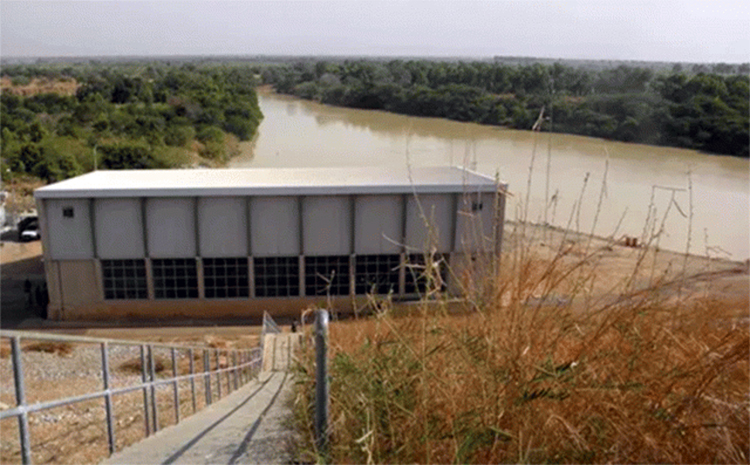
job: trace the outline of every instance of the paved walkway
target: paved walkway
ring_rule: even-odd
[[[291,463],[294,457],[293,442],[293,433],[288,427],[291,411],[288,404],[292,389],[291,375],[287,371],[290,361],[290,352],[299,342],[296,336],[286,334],[267,339],[265,346],[267,355],[271,350],[270,360],[257,380],[251,382],[221,400],[174,426],[161,430],[156,434],[117,453],[102,464],[254,464]]]

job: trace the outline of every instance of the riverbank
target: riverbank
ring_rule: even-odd
[[[504,243],[504,260],[534,260],[537,267],[554,266],[556,272],[575,269],[570,275],[575,278],[568,288],[575,296],[569,296],[561,289],[556,289],[554,298],[564,300],[573,297],[578,308],[590,305],[592,301],[606,301],[627,293],[656,290],[666,298],[678,298],[682,296],[697,296],[722,302],[733,310],[730,314],[739,319],[750,322],[750,260],[740,261],[702,255],[688,254],[660,249],[654,245],[656,241],[644,244],[642,238],[623,235],[616,237],[606,238],[554,227],[507,222]],[[543,296],[543,290],[539,289],[528,296],[530,301],[536,302]]]
[[[413,116],[430,116],[526,130],[535,130],[596,137],[608,140],[687,148],[745,158],[750,156],[748,144],[748,75],[739,72],[731,75],[705,73],[690,75],[675,71],[663,71],[657,74],[642,68],[622,65],[615,70],[596,71],[570,67],[557,63],[552,66],[538,64],[509,66],[498,63],[465,62],[447,63],[419,60],[382,62],[362,60],[340,64],[318,60],[271,67],[264,74],[265,82],[273,84],[279,92],[314,101],[351,108],[378,109]],[[711,98],[720,105],[709,109],[701,104]]]

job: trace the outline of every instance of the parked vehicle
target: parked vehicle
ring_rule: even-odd
[[[19,233],[19,237],[26,229],[28,229],[31,225],[36,224],[38,230],[38,224],[39,220],[37,214],[31,214],[33,215],[24,216],[18,221],[17,225],[17,229]]]
[[[38,220],[26,224],[23,230],[19,229],[19,237],[20,241],[25,242],[29,241],[38,240],[41,238]]]

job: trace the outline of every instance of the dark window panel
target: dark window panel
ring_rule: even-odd
[[[148,295],[145,277],[145,260],[139,260],[130,259],[126,260],[101,260],[105,299],[109,300],[126,299],[147,299]],[[145,279],[137,279],[137,277],[142,277]]]
[[[204,274],[204,286],[206,290],[206,298],[213,298],[249,297],[249,288],[247,283],[249,274],[247,260],[246,256],[236,258],[207,258],[203,259]]]
[[[299,296],[299,287],[288,286],[287,283],[292,282],[299,283],[299,259],[295,256],[290,257],[276,257],[254,258],[254,271],[255,293],[256,297],[278,297]]]

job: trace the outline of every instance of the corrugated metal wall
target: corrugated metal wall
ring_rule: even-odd
[[[145,256],[143,228],[143,221],[141,211],[141,203],[139,199],[95,199],[94,206],[96,247],[99,257],[103,259],[125,259],[140,258]]]
[[[397,195],[368,195],[357,197],[355,203],[355,254],[397,254],[401,251],[402,233],[402,197]]]
[[[223,197],[225,198],[199,198],[198,203],[198,208],[200,248],[200,255],[204,257],[239,257],[248,255],[247,224],[247,203],[245,198]]]
[[[494,194],[485,193],[461,195],[438,194],[418,196],[378,195],[314,197],[193,198],[104,199],[45,200],[50,258],[57,260],[88,259],[96,258],[123,259],[149,256],[155,258],[270,256],[374,254],[400,253],[405,228],[405,243],[410,249],[421,250],[426,246],[439,253],[491,251],[494,215]],[[405,225],[403,216],[404,202],[406,213]]]
[[[94,247],[92,237],[92,231],[90,219],[90,201],[86,199],[73,199],[69,200],[51,199],[46,202],[46,223],[48,230],[48,245],[52,259],[65,260],[90,259],[94,257]]]
[[[193,257],[197,256],[196,243],[195,199],[189,198],[149,198],[146,202],[146,234],[148,242],[148,252],[150,257],[159,258],[178,258]]]
[[[261,257],[278,256],[294,256],[300,254],[299,227],[299,203],[297,197],[258,197],[251,200],[251,216],[250,220],[251,240],[251,253],[255,256]]]
[[[451,251],[453,229],[452,224],[456,215],[452,208],[452,195],[422,195],[417,198],[410,196],[407,201],[406,218],[406,245],[415,251],[430,250],[439,253],[447,253]]]
[[[352,215],[349,196],[333,196],[331,197],[307,197],[303,199],[302,219],[303,223],[303,255],[347,255],[351,253]]]

